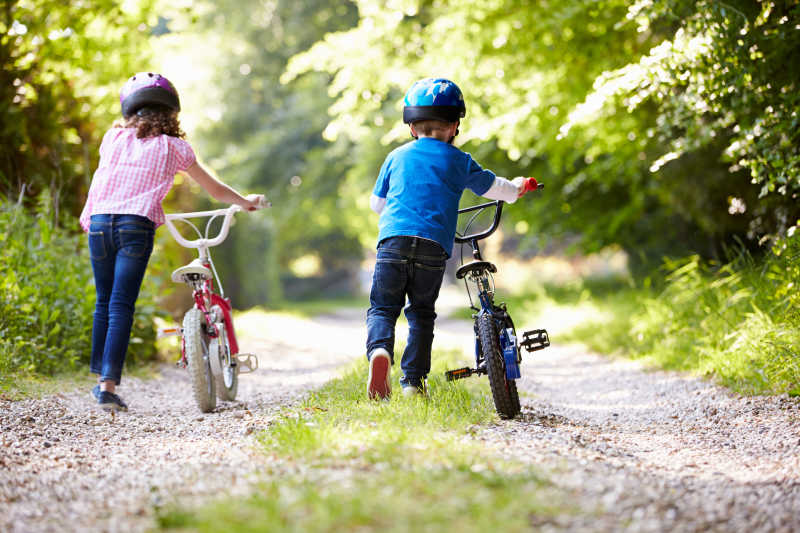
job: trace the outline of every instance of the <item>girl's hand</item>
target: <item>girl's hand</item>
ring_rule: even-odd
[[[266,201],[264,195],[258,194],[250,194],[245,197],[246,203],[240,204],[243,208],[249,211],[253,211],[262,208],[266,206]]]

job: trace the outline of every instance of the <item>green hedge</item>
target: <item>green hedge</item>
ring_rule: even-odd
[[[0,376],[21,372],[47,374],[88,367],[91,347],[91,330],[95,299],[94,283],[84,234],[70,233],[56,227],[49,213],[32,214],[17,205],[0,204]],[[154,290],[146,281],[139,299],[127,361],[134,364],[154,359],[156,355],[154,316],[157,310],[153,296]]]

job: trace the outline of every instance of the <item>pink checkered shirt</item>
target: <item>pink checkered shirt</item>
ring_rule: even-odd
[[[136,130],[132,128],[112,128],[104,136],[100,149],[100,162],[92,181],[86,203],[80,217],[80,224],[84,231],[89,231],[90,216],[96,214],[133,214],[147,217],[158,226],[164,223],[164,214],[161,203],[173,184],[175,174],[192,166],[197,159],[189,143],[179,138],[163,135],[141,139],[136,139]]]

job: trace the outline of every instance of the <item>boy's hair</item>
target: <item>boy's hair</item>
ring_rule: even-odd
[[[413,125],[417,133],[427,137],[433,137],[447,142],[447,129],[451,127],[453,123],[434,119],[428,119],[426,120],[413,121]]]
[[[134,114],[129,117],[115,122],[114,127],[133,128],[137,130],[137,138],[144,138],[151,137],[163,134],[170,136],[181,138],[185,138],[185,133],[181,130],[177,111],[164,107],[148,107],[139,110]]]

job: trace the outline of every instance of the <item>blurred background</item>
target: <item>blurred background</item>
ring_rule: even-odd
[[[416,79],[436,75],[454,80],[465,93],[467,112],[455,144],[500,176],[534,176],[547,185],[543,193],[507,208],[496,250],[518,266],[520,286],[530,280],[566,283],[594,274],[640,289],[663,288],[671,272],[692,264],[711,284],[724,264],[779,272],[766,290],[786,309],[797,308],[791,299],[795,260],[773,265],[782,250],[797,250],[791,238],[799,218],[798,77],[790,66],[800,64],[800,9],[797,2],[646,0],[495,1],[443,0],[176,0],[86,0],[69,2],[5,0],[0,17],[0,174],[5,312],[29,320],[0,322],[5,339],[44,336],[13,357],[24,362],[35,346],[47,346],[54,326],[87,313],[90,303],[66,295],[93,295],[77,221],[97,162],[100,138],[119,115],[118,90],[137,71],[157,71],[168,77],[180,92],[182,124],[202,163],[240,191],[265,193],[274,207],[264,212],[238,216],[233,232],[214,257],[228,293],[239,308],[262,306],[276,308],[312,298],[362,298],[377,234],[377,216],[370,211],[368,199],[384,156],[411,137],[401,119],[403,94]],[[140,311],[179,314],[188,302],[169,280],[169,272],[190,258],[162,229],[158,235]],[[204,192],[179,176],[165,206],[168,212],[212,207]],[[151,332],[145,319],[138,330],[144,354]],[[85,335],[87,325],[76,318],[75,339]]]

